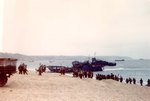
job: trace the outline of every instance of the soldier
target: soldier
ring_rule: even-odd
[[[120,81],[122,84],[123,79],[122,75],[121,77],[120,75]]]
[[[39,72],[39,75],[42,75],[43,71],[43,65],[41,63],[40,66],[38,69],[38,70],[35,71]]]
[[[140,85],[143,86],[143,81],[141,77],[140,81]]]
[[[133,78],[133,84],[136,84],[136,80],[137,79]]]
[[[129,76],[129,82],[131,85],[132,81],[132,80]]]
[[[147,82],[147,86],[150,86],[150,79],[148,79]]]
[[[79,74],[80,79],[82,79],[83,73],[84,72],[80,71]]]
[[[127,77],[126,80],[127,85],[129,81]]]
[[[27,71],[28,73],[27,66],[28,65],[24,65],[23,72],[23,74],[27,74],[28,76],[28,74]]]
[[[85,71],[84,70],[83,74],[86,79],[87,77],[87,72]]]
[[[19,74],[22,74],[22,70],[23,66],[21,63],[18,68]]]
[[[89,77],[93,78],[93,72],[91,70],[91,76]]]

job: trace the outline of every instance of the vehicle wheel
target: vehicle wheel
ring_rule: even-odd
[[[7,83],[7,79],[8,80],[6,75],[4,74],[0,74],[0,87],[2,87]]]

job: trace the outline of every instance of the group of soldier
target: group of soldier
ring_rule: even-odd
[[[19,74],[27,74],[28,75],[27,65],[25,63],[21,63],[18,68]],[[41,74],[46,71],[46,65],[40,64],[39,68],[35,70],[37,71],[39,75],[43,75]]]
[[[23,63],[21,63],[18,68],[19,74],[27,74],[28,76],[28,74],[27,71],[28,73],[27,66],[27,65]]]
[[[74,70],[73,71],[73,77],[79,77],[80,79],[85,78],[93,78],[93,72],[91,71]],[[118,76],[113,74],[113,73],[106,75],[100,74],[96,74],[96,80],[111,79],[121,82],[123,82],[123,78],[121,75],[120,78],[118,74]],[[18,68],[19,74],[26,74],[28,75],[27,65],[23,63],[21,63]],[[39,75],[43,75],[41,74],[46,71],[46,65],[40,64],[39,68],[35,70],[37,71]],[[131,77],[127,78],[126,77],[125,82],[128,84],[136,84],[136,79],[134,78],[129,78]],[[65,75],[65,69],[63,66],[60,70],[61,75]],[[139,81],[141,86],[143,86],[143,80],[141,77],[140,81]],[[147,80],[147,85],[145,86],[150,86],[150,79]]]
[[[125,81],[128,85],[128,83],[131,84],[132,84],[133,81],[133,84],[136,84],[136,79],[134,77],[133,79],[129,77],[128,79],[127,77]],[[142,87],[143,83],[143,80],[141,78],[140,80],[140,84]]]
[[[123,82],[123,78],[121,75],[120,78],[118,74],[118,76],[113,74],[113,73],[106,75],[100,74],[96,74],[96,80],[110,79],[115,80],[121,82]],[[131,77],[125,79],[125,83],[130,84],[136,84],[136,79],[134,78],[129,78]],[[143,80],[142,77],[139,81],[140,85],[143,86]],[[150,86],[150,79],[147,80],[147,85],[145,86]]]
[[[80,77],[80,79],[85,78],[93,78],[93,72],[91,71],[86,71],[78,70],[74,70],[73,73],[73,77]]]
[[[109,74],[107,75],[100,74],[96,74],[96,80],[111,79],[122,82],[123,80],[123,78],[121,77],[119,78],[116,74],[115,76],[112,72],[109,76]]]

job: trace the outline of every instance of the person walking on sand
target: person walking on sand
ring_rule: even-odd
[[[143,86],[143,81],[141,77],[140,81],[140,85]]]
[[[39,72],[40,77],[41,76],[43,72],[42,70],[43,66],[41,63],[39,67],[36,71]]]

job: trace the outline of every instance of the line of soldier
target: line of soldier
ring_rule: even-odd
[[[127,84],[129,84],[127,83],[132,84],[133,81],[133,84],[136,84],[136,79],[135,78],[131,79],[130,76],[128,79],[127,77],[125,81]],[[140,81],[141,87],[143,83],[142,79],[141,78]]]
[[[27,65],[23,63],[21,63],[18,68],[19,74],[27,74],[28,76],[28,74],[27,71],[28,73],[27,66]]]
[[[96,80],[110,79],[117,80],[115,81],[123,82],[123,78],[121,75],[120,78],[118,74],[118,76],[113,74],[112,72],[109,76],[109,73],[108,75],[98,74],[96,76]],[[133,81],[133,84],[136,84],[136,79],[134,78],[129,78],[131,77],[127,78],[126,77],[125,82],[128,84],[132,84]],[[140,85],[143,86],[143,79],[142,78],[138,81],[140,81]],[[150,86],[150,79],[147,80],[147,85],[145,86]]]
[[[80,77],[80,79],[85,78],[93,78],[93,72],[91,71],[86,71],[78,70],[74,70],[73,73],[73,77]]]
[[[109,76],[109,74],[107,75],[100,74],[96,74],[96,80],[111,79],[122,82],[123,80],[123,78],[121,77],[119,78],[116,74],[115,76],[112,72]]]

